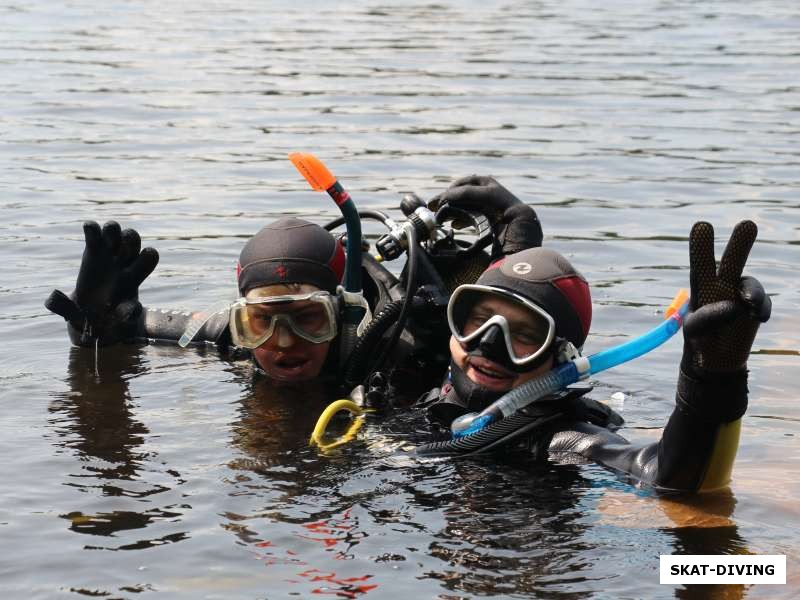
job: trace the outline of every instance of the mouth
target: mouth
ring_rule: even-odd
[[[309,362],[307,358],[302,356],[288,356],[284,355],[278,357],[275,362],[276,366],[283,368],[295,368],[303,365]]]
[[[292,379],[303,376],[306,368],[310,361],[308,358],[298,355],[278,355],[272,362],[272,369],[269,369],[270,374],[281,379]]]
[[[467,366],[467,376],[476,383],[484,387],[497,390],[510,388],[516,376],[516,374],[491,361],[477,357],[470,357]]]

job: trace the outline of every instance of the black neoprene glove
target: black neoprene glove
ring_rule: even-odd
[[[95,221],[86,221],[84,225],[85,247],[75,289],[69,296],[58,290],[54,290],[45,302],[45,307],[67,320],[69,334],[73,343],[79,346],[91,346],[97,341],[102,345],[108,345],[134,337],[140,327],[143,309],[138,299],[138,287],[156,266],[159,258],[158,252],[152,248],[141,249],[140,235],[133,229],[121,230],[120,225],[111,220],[101,228]]]
[[[428,207],[435,211],[443,206],[448,205],[465,210],[479,212],[485,215],[491,223],[494,236],[492,258],[496,258],[529,248],[541,246],[543,235],[541,225],[535,210],[521,201],[492,177],[488,176],[471,175],[457,180],[444,192],[430,200]]]
[[[698,410],[716,412],[725,422],[740,418],[746,407],[747,362],[756,333],[760,325],[769,319],[771,311],[771,300],[758,280],[752,277],[742,277],[742,272],[757,234],[757,226],[751,221],[743,221],[736,225],[717,268],[714,256],[714,229],[708,222],[698,222],[693,226],[690,236],[690,311],[683,322],[684,347],[678,393],[679,399]]]

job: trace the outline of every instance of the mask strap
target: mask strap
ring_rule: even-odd
[[[185,348],[194,338],[208,321],[217,314],[222,314],[231,309],[231,303],[228,301],[221,301],[216,303],[204,311],[199,313],[192,314],[192,319],[184,332],[181,336],[178,342],[180,347]]]

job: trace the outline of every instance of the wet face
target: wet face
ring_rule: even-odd
[[[503,316],[508,322],[512,340],[512,346],[518,357],[534,353],[540,346],[537,340],[542,339],[542,335],[530,318],[530,314],[519,305],[500,297],[488,297],[483,299],[472,308],[464,326],[464,334],[471,333],[492,316],[497,315]],[[449,347],[454,363],[464,371],[468,378],[478,385],[491,391],[504,392],[515,388],[532,379],[548,372],[554,366],[552,358],[532,371],[521,373],[514,372],[493,361],[482,357],[470,356],[464,347],[451,335]]]
[[[297,336],[285,323],[279,322],[272,336],[259,347],[252,350],[254,358],[267,375],[276,381],[290,383],[307,381],[318,377],[326,360],[331,342],[314,343]],[[309,324],[318,317],[318,305],[311,301],[296,301],[286,304],[272,305],[259,305],[256,309],[259,317],[267,321],[272,314],[290,314],[294,321],[301,324]],[[311,293],[320,289],[308,284],[288,285],[277,284],[258,288],[248,292],[247,298],[278,296]]]

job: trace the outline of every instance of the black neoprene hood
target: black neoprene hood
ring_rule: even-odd
[[[238,266],[238,287],[242,296],[253,288],[276,284],[302,283],[311,284],[323,290],[334,293],[342,278],[345,264],[345,257],[343,248],[330,232],[318,225],[295,217],[283,217],[264,227],[246,243],[240,254]]]
[[[556,336],[569,340],[578,348],[582,347],[589,331],[592,311],[589,287],[582,275],[574,269],[567,259],[555,251],[543,248],[532,248],[508,255],[492,264],[479,278],[476,283],[505,289],[519,294],[541,307],[552,316],[556,324]]]

